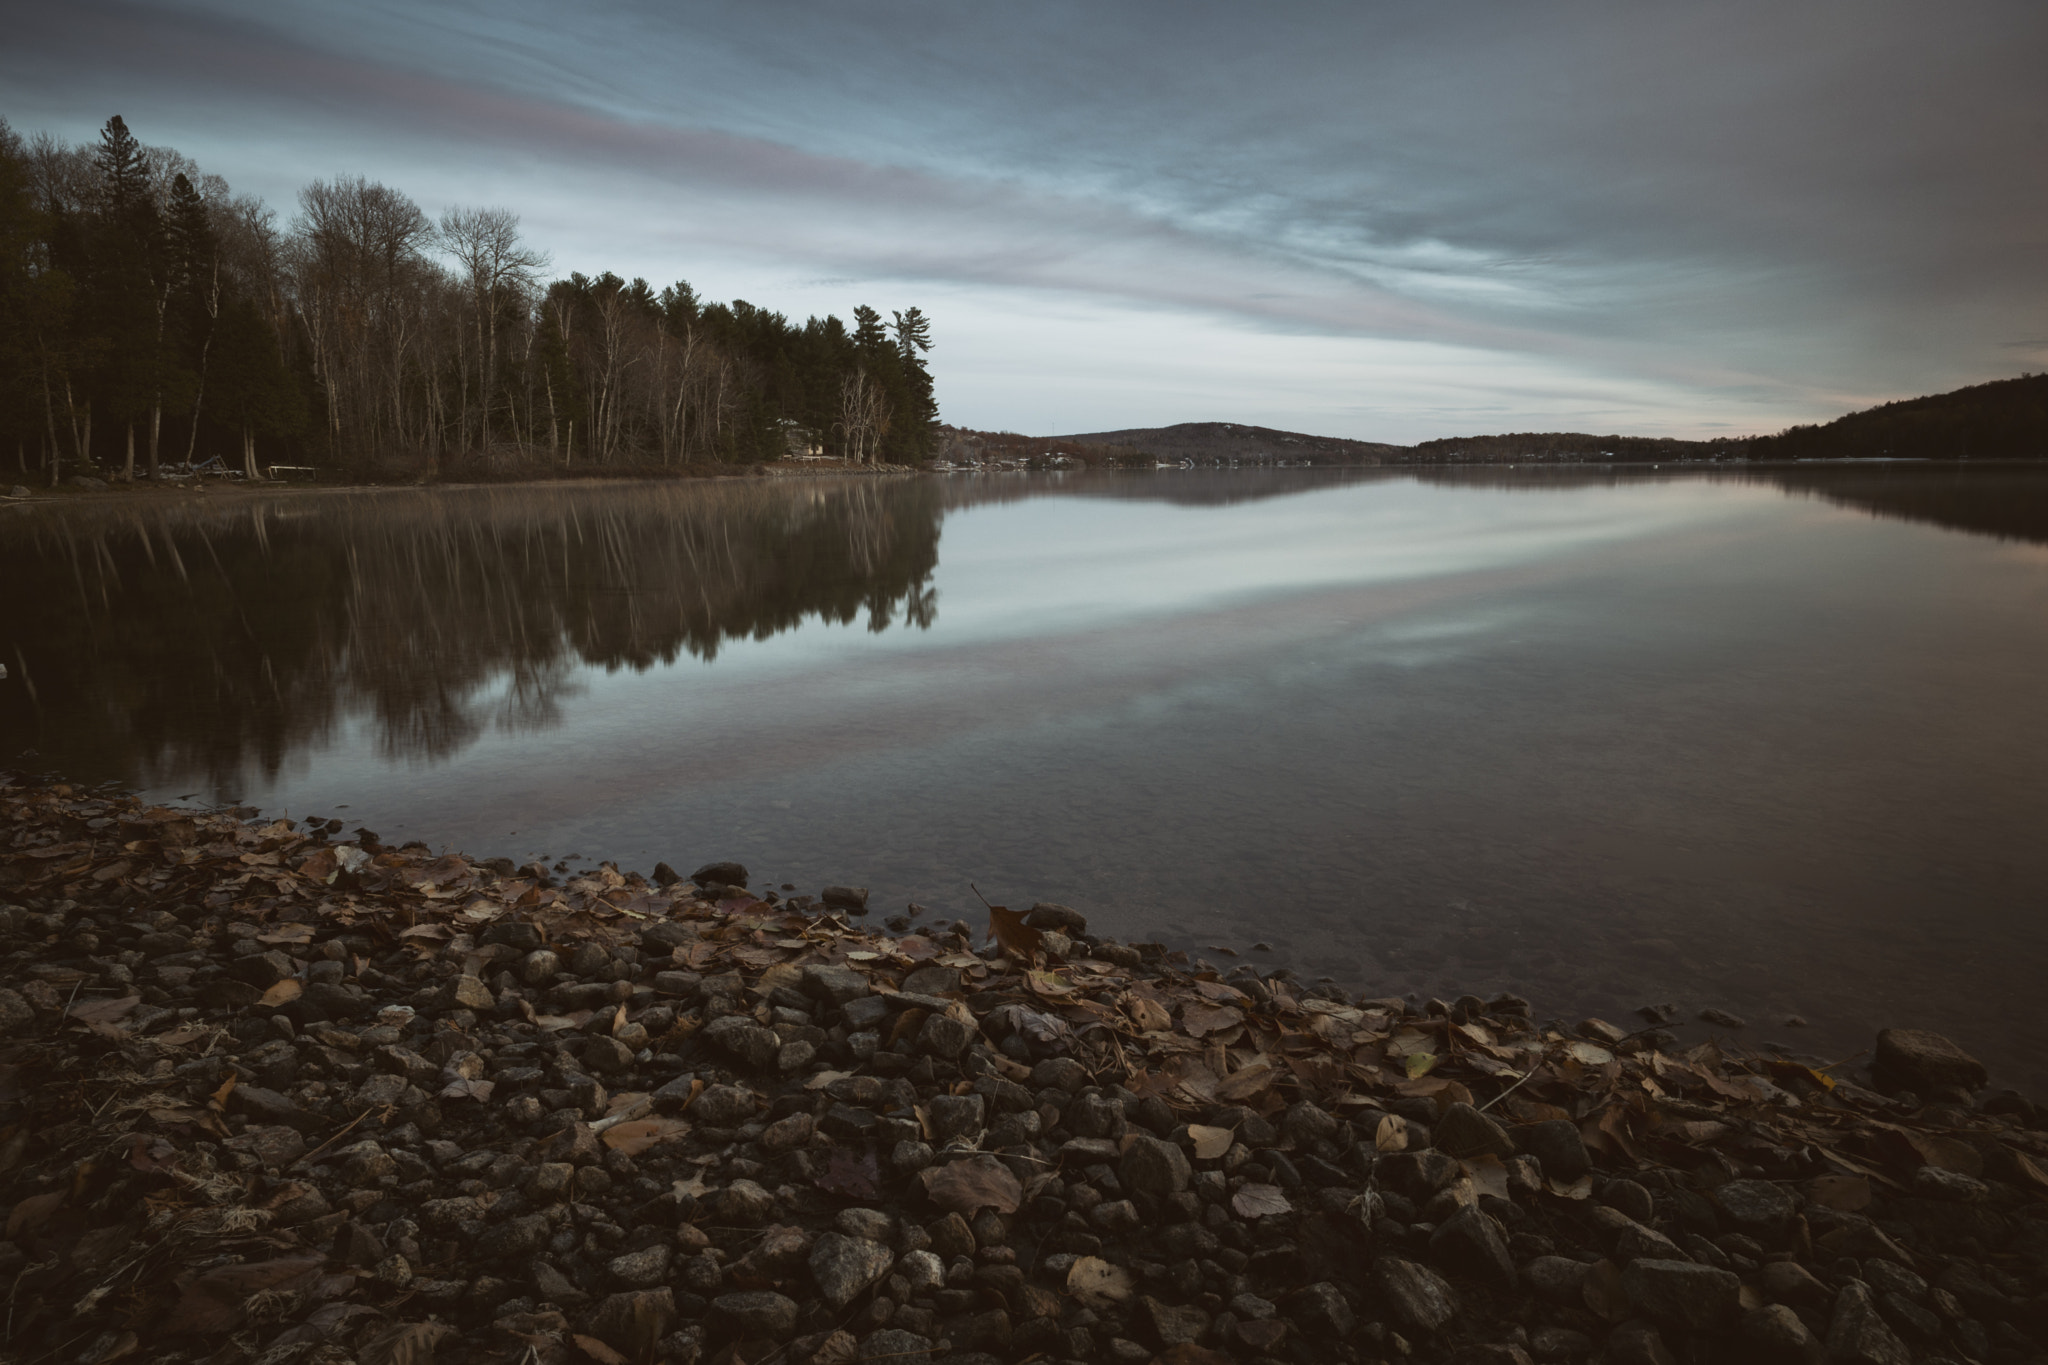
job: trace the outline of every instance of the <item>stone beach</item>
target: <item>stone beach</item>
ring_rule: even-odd
[[[408,1362],[1002,1365],[1029,1360],[1181,1365],[1360,1365],[1364,1362],[2027,1362],[2048,1352],[2048,1114],[1937,1032],[1888,1029],[1866,1057],[1833,1066],[1596,1020],[1544,1021],[1522,998],[1364,999],[1249,966],[1222,973],[1159,946],[1100,939],[1066,906],[992,910],[987,924],[866,926],[867,889],[767,890],[738,863],[571,876],[233,811],[150,808],[121,792],[15,779],[0,787],[0,1202],[8,1209],[0,1270],[10,1287],[0,1349],[11,1361]]]

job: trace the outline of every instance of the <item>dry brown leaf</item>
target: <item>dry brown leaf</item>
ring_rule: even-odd
[[[370,1338],[357,1352],[357,1365],[427,1365],[431,1360],[437,1343],[454,1332],[452,1328],[436,1322],[417,1322],[394,1325]]]
[[[596,1337],[575,1333],[572,1338],[577,1347],[592,1359],[603,1365],[628,1365],[628,1358]]]
[[[239,1080],[239,1073],[230,1072],[227,1077],[210,1097],[208,1106],[216,1112],[223,1112],[228,1098],[234,1090]]]
[[[1086,1308],[1099,1311],[1114,1307],[1129,1299],[1134,1290],[1134,1282],[1130,1272],[1122,1267],[1092,1256],[1082,1256],[1073,1263],[1066,1281],[1066,1290]]]
[[[1268,1057],[1262,1056],[1217,1082],[1213,1097],[1220,1102],[1239,1103],[1247,1101],[1269,1089],[1279,1077],[1279,1070]]]
[[[1551,1193],[1559,1197],[1575,1200],[1584,1200],[1590,1197],[1592,1192],[1592,1177],[1588,1173],[1569,1183],[1563,1182],[1553,1177],[1545,1181]]]
[[[295,978],[287,978],[277,982],[265,991],[256,1003],[258,1008],[274,1008],[299,998],[303,993],[303,984]]]
[[[1223,1031],[1243,1023],[1244,1017],[1241,1011],[1231,1006],[1211,1007],[1191,1003],[1183,1007],[1181,1016],[1182,1028],[1190,1037],[1200,1038],[1206,1035]]]
[[[1506,1167],[1497,1155],[1485,1154],[1460,1162],[1465,1175],[1470,1180],[1476,1194],[1506,1200],[1510,1198]]]
[[[1872,1197],[1871,1185],[1867,1179],[1855,1176],[1821,1175],[1813,1178],[1808,1185],[1808,1197],[1817,1205],[1843,1212],[1859,1212],[1870,1204]]]
[[[984,1207],[1005,1215],[1014,1213],[1022,1202],[1022,1187],[1016,1176],[996,1157],[981,1155],[954,1161],[943,1167],[929,1169],[922,1173],[926,1193],[935,1204],[969,1217]]]
[[[1253,1219],[1292,1212],[1292,1206],[1278,1186],[1259,1183],[1246,1183],[1234,1194],[1231,1201],[1232,1209],[1241,1217]]]
[[[602,1142],[608,1147],[630,1156],[637,1156],[659,1144],[680,1137],[690,1131],[690,1125],[682,1120],[656,1117],[622,1122],[606,1130],[601,1136]]]
[[[89,1024],[113,1024],[125,1016],[141,1003],[140,994],[112,1000],[94,1000],[74,1004],[68,1012],[68,1018],[77,1022]]]
[[[1401,1116],[1389,1114],[1384,1116],[1377,1126],[1373,1143],[1377,1151],[1384,1153],[1405,1151],[1408,1145],[1409,1137],[1407,1120]]]
[[[1160,1003],[1136,994],[1125,996],[1124,1004],[1139,1029],[1144,1032],[1157,1032],[1169,1030],[1172,1026],[1172,1017],[1169,1011]]]
[[[1234,1130],[1227,1128],[1205,1125],[1190,1125],[1188,1130],[1196,1158],[1202,1160],[1210,1160],[1220,1158],[1228,1152],[1234,1141]]]
[[[207,1334],[231,1330],[241,1322],[248,1298],[263,1290],[289,1290],[308,1284],[319,1275],[325,1260],[322,1256],[301,1256],[219,1267],[203,1274],[189,1282],[160,1330],[166,1335],[188,1332]]]
[[[1024,912],[1012,911],[1006,907],[991,905],[989,930],[985,937],[996,939],[1006,954],[1016,959],[1035,961],[1041,952],[1042,932],[1026,925]]]

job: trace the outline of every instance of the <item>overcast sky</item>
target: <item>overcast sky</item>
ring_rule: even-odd
[[[2048,366],[2048,12],[2040,0],[1507,3],[991,3],[981,0],[739,0],[735,3],[259,0],[0,0],[0,116],[82,140],[117,111],[146,143],[175,146],[289,216],[307,179],[358,172],[405,190],[432,214],[455,202],[509,205],[562,272],[610,270],[802,315],[918,305],[932,315],[943,417],[960,425],[1050,433],[1221,419],[1384,441],[1515,429],[1734,435]]]

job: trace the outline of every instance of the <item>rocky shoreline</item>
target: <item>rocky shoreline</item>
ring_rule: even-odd
[[[147,807],[123,793],[13,780],[0,791],[0,1174],[8,1296],[0,1349],[8,1361],[423,1362],[992,1365],[1031,1360],[1181,1365],[1358,1365],[1363,1362],[2034,1361],[2048,1351],[2048,1114],[1934,1033],[1880,1034],[1870,1068],[1826,1067],[1594,1021],[1540,1024],[1522,999],[1363,1000],[1246,967],[1220,975],[1158,947],[1098,939],[1064,906],[992,912],[989,925],[886,932],[857,923],[865,892],[755,893],[738,865],[571,877],[256,816]]]

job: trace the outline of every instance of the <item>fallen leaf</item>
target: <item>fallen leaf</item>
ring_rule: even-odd
[[[996,1157],[981,1155],[953,1161],[944,1167],[927,1169],[922,1175],[926,1194],[935,1204],[970,1218],[983,1207],[1005,1215],[1016,1212],[1022,1201],[1022,1188],[1016,1176]]]
[[[1571,1040],[1565,1044],[1563,1050],[1566,1055],[1583,1065],[1593,1067],[1603,1067],[1615,1060],[1614,1054],[1606,1049],[1582,1040]]]
[[[1142,1032],[1159,1032],[1172,1029],[1172,1017],[1169,1011],[1159,1003],[1141,996],[1131,995],[1124,1000],[1125,1007]]]
[[[1134,1284],[1130,1271],[1094,1256],[1081,1256],[1073,1263],[1066,1280],[1066,1291],[1090,1310],[1104,1310],[1126,1302],[1133,1292]]]
[[[301,922],[294,922],[279,925],[271,930],[257,935],[257,942],[274,945],[300,945],[310,943],[312,938],[312,926]]]
[[[1259,1183],[1246,1183],[1234,1194],[1231,1201],[1232,1208],[1239,1216],[1253,1219],[1292,1212],[1292,1206],[1278,1186]]]
[[[1235,1139],[1233,1129],[1204,1125],[1190,1125],[1188,1131],[1194,1147],[1194,1153],[1197,1159],[1208,1160],[1220,1158],[1228,1152]]]
[[[453,1333],[453,1328],[430,1321],[394,1325],[372,1337],[358,1350],[356,1357],[358,1365],[424,1365],[431,1360],[437,1343]]]
[[[1808,1185],[1808,1196],[1815,1204],[1842,1212],[1859,1212],[1871,1203],[1872,1191],[1868,1179],[1857,1176],[1821,1175],[1813,1178]]]
[[[1208,1034],[1219,1032],[1243,1023],[1244,1016],[1240,1010],[1230,1006],[1212,1007],[1190,1004],[1183,1007],[1181,1016],[1182,1028],[1190,1037],[1201,1038]]]
[[[256,1003],[258,1008],[274,1008],[299,998],[303,993],[303,984],[295,978],[287,978],[277,982],[265,991]]]
[[[995,938],[1007,955],[1022,960],[1035,960],[1041,952],[1042,932],[1025,925],[1025,913],[1010,910],[1006,907],[991,905],[990,909],[990,925],[985,938]]]
[[[325,1260],[320,1256],[300,1256],[218,1267],[203,1274],[189,1282],[160,1330],[166,1335],[188,1332],[207,1334],[231,1330],[242,1321],[247,1300],[260,1291],[294,1289],[318,1277]]]
[[[226,1102],[239,1081],[239,1073],[230,1072],[227,1077],[210,1097],[208,1106],[217,1112],[224,1111]]]
[[[1425,1076],[1437,1066],[1442,1059],[1439,1055],[1425,1052],[1409,1053],[1404,1060],[1405,1071],[1411,1080],[1416,1080]]]
[[[572,1340],[585,1354],[602,1365],[628,1365],[627,1358],[598,1338],[581,1334],[573,1334]]]
[[[858,1340],[853,1334],[842,1329],[834,1331],[811,1355],[811,1365],[851,1365],[858,1357]]]
[[[1510,1199],[1506,1167],[1497,1155],[1486,1154],[1460,1162],[1465,1175],[1469,1178],[1476,1193],[1504,1200]]]
[[[1408,1145],[1409,1137],[1407,1120],[1401,1116],[1389,1114],[1382,1118],[1376,1128],[1374,1143],[1376,1150],[1384,1153],[1405,1151]]]
[[[1592,1188],[1592,1177],[1588,1173],[1571,1182],[1563,1182],[1553,1177],[1548,1179],[1546,1183],[1551,1193],[1559,1197],[1575,1200],[1585,1200],[1591,1196]]]
[[[1279,1070],[1268,1057],[1262,1056],[1218,1082],[1213,1093],[1218,1101],[1236,1103],[1245,1102],[1269,1089],[1279,1077]]]
[[[682,1120],[663,1118],[647,1118],[619,1123],[602,1133],[601,1140],[607,1147],[630,1156],[638,1156],[655,1146],[682,1136],[690,1131],[690,1125]]]
[[[96,1000],[73,1004],[67,1015],[72,1020],[83,1023],[113,1024],[133,1010],[141,1001],[140,994],[111,1000]]]
[[[452,1080],[438,1092],[440,1097],[453,1099],[472,1098],[481,1101],[489,1101],[495,1087],[495,1082],[485,1079],[458,1078]]]

